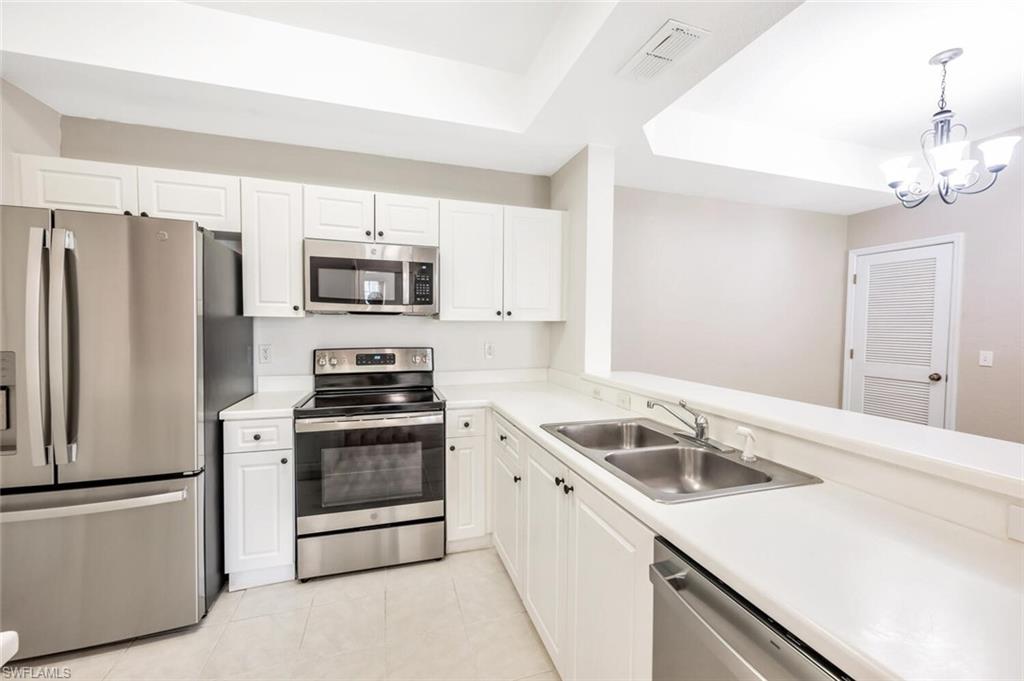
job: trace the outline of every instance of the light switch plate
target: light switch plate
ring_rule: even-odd
[[[979,356],[978,365],[984,367],[992,367],[994,360],[994,355],[993,351],[987,350],[983,350],[979,352]]]
[[[485,359],[494,359],[495,355],[495,344],[490,342],[485,342],[484,347],[484,355]]]
[[[629,393],[625,392],[618,392],[616,398],[616,402],[617,406],[625,410],[631,410],[631,398]]]

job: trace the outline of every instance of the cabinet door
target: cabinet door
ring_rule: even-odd
[[[193,220],[208,229],[235,232],[240,232],[241,226],[240,177],[156,168],[139,167],[138,172],[139,194],[139,209],[152,217]]]
[[[375,197],[375,207],[376,241],[386,243],[426,246],[437,246],[439,237],[439,200],[435,198],[377,193]]]
[[[65,158],[21,155],[19,159],[21,180],[21,204],[26,206],[123,214],[126,210],[136,215],[139,211],[137,177],[137,168],[133,166]]]
[[[442,200],[440,206],[440,319],[445,320],[478,320],[497,321],[503,317],[502,287],[503,229],[503,207],[492,204]]]
[[[524,601],[539,634],[544,642],[555,665],[561,672],[565,633],[567,597],[566,587],[567,573],[567,512],[569,508],[569,496],[565,491],[567,471],[563,464],[531,441],[527,440],[521,445],[526,453],[524,457],[526,490],[525,507],[525,586]]]
[[[568,576],[569,592],[565,665],[565,679],[595,679],[645,681],[651,679],[652,623],[652,590],[647,571],[653,559],[653,533],[589,484],[574,476],[570,495]]]
[[[303,190],[304,203],[303,212],[304,236],[312,238],[351,241],[374,241],[374,197],[372,192],[333,187],[304,185]]]
[[[559,211],[517,207],[504,207],[504,311],[506,320],[533,321],[556,321],[564,319],[563,306],[563,213]]]
[[[243,309],[246,316],[272,316],[293,317],[302,316],[303,269],[302,262],[301,185],[292,183],[259,179],[243,178],[241,182],[242,202],[243,288]]]
[[[225,562],[225,570],[229,573],[291,564],[294,559],[294,464],[291,450],[224,454]]]
[[[492,459],[492,482],[491,489],[493,497],[492,512],[492,539],[496,550],[517,589],[521,590],[522,554],[522,482],[521,471],[502,453],[496,451]]]
[[[446,468],[446,494],[445,499],[447,540],[452,541],[485,536],[486,531],[486,438],[482,437],[449,438]]]

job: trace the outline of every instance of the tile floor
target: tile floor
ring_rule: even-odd
[[[497,555],[489,549],[449,555],[445,560],[314,580],[304,584],[293,582],[222,594],[203,623],[185,630],[67,654],[14,663],[19,666],[68,670],[63,677],[76,681],[99,679],[281,679],[356,680],[387,679],[472,679],[560,681]],[[28,678],[43,678],[41,669]]]

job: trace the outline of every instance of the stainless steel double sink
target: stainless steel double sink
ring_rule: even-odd
[[[697,440],[666,425],[649,419],[637,418],[620,420],[543,424],[542,428],[597,463],[652,499],[664,503],[679,503],[701,499],[818,483],[821,479],[759,457],[753,462],[742,461],[739,450],[711,441]]]

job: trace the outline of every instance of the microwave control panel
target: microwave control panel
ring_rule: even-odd
[[[433,263],[413,263],[413,292],[412,304],[417,305],[433,305],[434,267]]]

